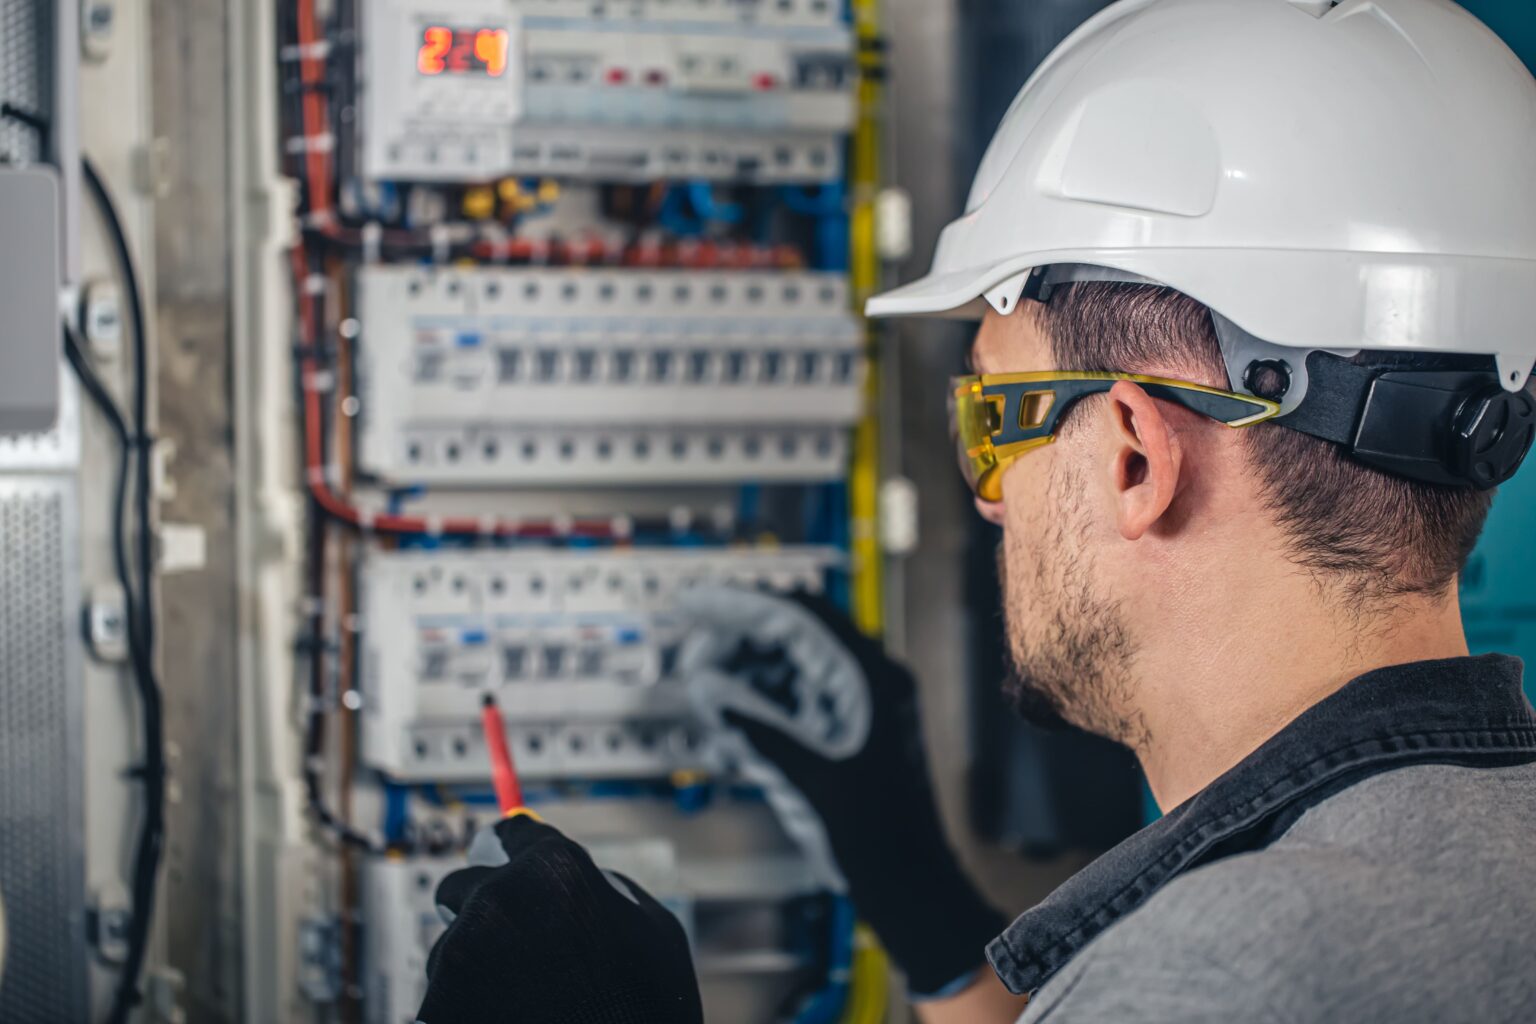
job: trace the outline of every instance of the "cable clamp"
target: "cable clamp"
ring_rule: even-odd
[[[136,764],[125,768],[122,774],[125,779],[144,782],[161,782],[167,778],[168,772],[164,764],[153,770],[144,764]]]

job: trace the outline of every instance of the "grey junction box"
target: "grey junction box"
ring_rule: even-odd
[[[60,341],[61,237],[60,192],[57,174],[49,168],[0,169],[0,435],[44,432],[52,428],[58,415],[58,384]]]

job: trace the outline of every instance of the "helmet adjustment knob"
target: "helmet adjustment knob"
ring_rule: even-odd
[[[1292,371],[1290,365],[1282,359],[1252,360],[1245,369],[1242,383],[1246,390],[1257,397],[1278,402],[1289,392],[1292,381]]]
[[[1456,414],[1448,460],[1452,469],[1474,486],[1485,489],[1499,485],[1512,477],[1536,440],[1536,401],[1527,391],[1510,392],[1495,384],[1468,397]]]

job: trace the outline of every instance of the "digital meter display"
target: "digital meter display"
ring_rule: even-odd
[[[419,73],[426,76],[455,75],[481,75],[495,78],[505,74],[508,63],[509,34],[506,28],[478,27],[463,28],[429,24],[423,28],[417,55],[417,68]]]

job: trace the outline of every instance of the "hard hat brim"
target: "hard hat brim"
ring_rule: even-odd
[[[1190,295],[1262,340],[1286,347],[1329,350],[1371,349],[1454,353],[1472,347],[1450,339],[1477,339],[1483,350],[1497,359],[1506,388],[1523,387],[1536,359],[1536,338],[1528,326],[1536,320],[1536,260],[1399,253],[1293,251],[1235,249],[1084,249],[1026,253],[985,266],[935,273],[867,300],[867,317],[928,317],[975,321],[984,318],[988,308],[986,295],[1035,267],[1066,263],[1104,267],[1135,274]]]
[[[1000,276],[1007,277],[1007,271],[992,267],[945,273],[931,273],[913,282],[871,297],[867,301],[864,312],[869,318],[925,317],[974,321],[983,319],[988,308],[982,296],[991,282]]]

